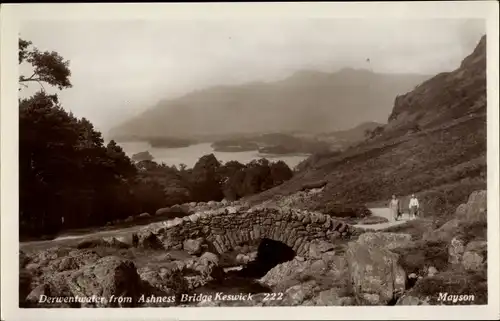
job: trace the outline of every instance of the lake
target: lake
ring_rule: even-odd
[[[202,143],[180,148],[163,148],[153,147],[147,142],[117,142],[123,149],[126,154],[130,157],[139,152],[149,151],[154,158],[155,162],[160,163],[162,162],[170,166],[175,165],[177,166],[182,163],[186,164],[189,168],[193,167],[200,157],[213,153],[218,160],[225,163],[232,160],[245,164],[255,159],[265,158],[271,161],[275,161],[282,160],[292,169],[303,160],[310,156],[306,154],[283,155],[261,154],[257,151],[233,152],[217,152],[213,150],[210,143]]]

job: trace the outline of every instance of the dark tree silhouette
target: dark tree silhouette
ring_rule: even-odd
[[[129,187],[134,181],[136,169],[120,147],[113,141],[105,147],[103,137],[86,118],[77,119],[60,105],[57,95],[50,95],[45,92],[43,84],[53,86],[61,90],[71,87],[69,61],[65,61],[57,52],[41,52],[28,41],[19,39],[19,63],[29,63],[33,68],[33,74],[28,77],[22,75],[18,78],[21,85],[36,81],[43,89],[30,97],[19,100],[20,224],[21,235],[34,234],[53,234],[62,228],[66,228],[99,225],[113,218],[130,215],[130,210],[134,208]]]
[[[145,212],[153,213],[160,208],[193,201],[219,201],[225,196],[230,199],[234,199],[260,192],[283,182],[291,177],[293,171],[283,162],[272,163],[263,159],[244,165],[233,160],[222,165],[213,154],[202,156],[192,169],[183,164],[178,168],[148,160],[144,160],[134,163],[113,139],[105,146],[103,136],[86,118],[78,119],[60,105],[57,95],[50,95],[44,90],[43,85],[53,86],[60,90],[71,87],[69,61],[65,61],[57,52],[41,52],[28,41],[19,39],[19,63],[29,63],[33,68],[33,74],[28,77],[21,75],[18,82],[25,86],[32,82],[40,84],[42,90],[28,98],[19,99],[20,236],[55,235],[62,229],[100,226]]]
[[[19,65],[26,61],[28,63],[33,67],[33,73],[28,77],[23,75],[19,76],[19,81],[22,85],[27,82],[38,82],[44,90],[43,84],[44,82],[61,90],[65,88],[71,88],[72,86],[70,80],[71,72],[69,68],[69,61],[63,59],[57,52],[53,51],[52,52],[46,51],[42,52],[32,45],[32,42],[19,38]]]

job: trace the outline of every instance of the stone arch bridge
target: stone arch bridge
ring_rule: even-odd
[[[140,238],[157,238],[166,249],[181,249],[184,241],[201,237],[214,247],[219,254],[229,251],[242,244],[266,238],[282,242],[294,250],[297,255],[308,257],[310,243],[316,241],[326,241],[332,243],[342,238],[347,238],[354,230],[350,225],[324,214],[320,213],[288,208],[260,208],[240,209],[232,207],[202,212],[164,222],[151,224],[139,232]]]

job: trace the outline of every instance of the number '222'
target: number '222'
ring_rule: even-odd
[[[278,300],[282,300],[283,298],[283,293],[279,292],[280,293],[266,293],[264,299],[263,297],[263,301],[269,301]]]

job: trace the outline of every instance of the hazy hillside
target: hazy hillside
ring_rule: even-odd
[[[486,37],[483,36],[473,53],[463,60],[462,64],[453,72],[439,74],[425,82],[411,92],[396,98],[393,110],[383,132],[343,153],[329,153],[312,157],[300,166],[301,170],[293,179],[278,187],[251,198],[251,202],[259,202],[280,194],[285,195],[300,190],[304,185],[323,181],[327,183],[325,191],[318,198],[318,202],[330,202],[359,203],[388,200],[392,194],[403,195],[418,193],[422,203],[424,215],[446,215],[451,213],[458,204],[465,201],[472,191],[486,188]]]
[[[340,143],[347,144],[361,141],[365,138],[367,131],[372,131],[378,127],[383,126],[385,124],[374,122],[364,122],[352,128],[344,130],[318,134],[317,137],[321,139],[332,139],[337,141]]]
[[[300,71],[281,81],[270,83],[253,83],[237,86],[216,87],[191,93],[182,97],[160,103],[139,116],[110,131],[111,136],[154,136],[183,137],[197,135],[221,135],[237,133],[252,133],[296,131],[309,132],[327,132],[351,128],[363,122],[372,121],[385,121],[390,112],[395,97],[411,90],[430,76],[397,74],[378,74],[365,70],[343,69],[334,73],[327,73],[312,71]]]

